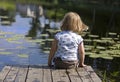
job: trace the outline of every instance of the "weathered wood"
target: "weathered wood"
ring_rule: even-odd
[[[94,71],[91,67],[91,66],[82,67],[81,69],[81,67],[76,69],[58,69],[50,68],[46,66],[29,66],[31,67],[27,66],[25,67],[17,66],[5,66],[1,72],[0,73],[0,82],[102,82],[101,80]]]
[[[51,69],[49,67],[45,66],[43,66],[43,81],[41,82],[52,82],[51,71]]]
[[[82,82],[93,82],[92,79],[88,73],[84,68],[85,67],[79,67],[77,70],[78,73],[82,80]]]
[[[42,67],[29,67],[28,75],[27,78],[26,82],[43,82],[43,78],[42,80],[43,77],[43,74]]]
[[[60,69],[54,69],[50,70],[52,71],[52,76],[53,82],[61,82],[60,75],[58,71]]]
[[[10,71],[6,77],[4,81],[5,82],[14,82],[15,79],[17,75],[19,68],[17,67],[12,67]]]
[[[67,74],[67,71],[63,69],[59,70],[58,71],[60,75],[61,82],[70,82],[70,80]]]
[[[20,66],[19,71],[16,77],[15,82],[25,82],[27,75],[28,70],[28,66],[26,67],[21,67]]]
[[[9,72],[11,68],[11,66],[5,66],[0,73],[0,82],[3,82]]]
[[[93,82],[103,82],[101,80],[94,71],[91,67],[92,66],[88,66],[84,67],[86,71],[87,71],[91,78],[92,78]]]
[[[70,78],[70,82],[82,82],[82,81],[75,69],[67,69],[67,72]]]

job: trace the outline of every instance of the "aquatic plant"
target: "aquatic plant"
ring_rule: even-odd
[[[1,50],[0,55],[10,55],[14,53],[10,52],[4,51],[5,52],[2,51]]]
[[[18,54],[18,57],[24,58],[28,58],[30,56],[27,54]]]

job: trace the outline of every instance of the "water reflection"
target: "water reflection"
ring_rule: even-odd
[[[17,2],[16,7],[17,12],[19,12],[21,16],[26,16],[24,17],[28,16],[26,17],[32,17],[36,18],[42,15],[43,15],[44,11],[43,13],[43,9],[41,5],[29,4],[22,4],[18,3]]]
[[[14,12],[10,12],[6,9],[2,8],[0,8],[0,24],[3,25],[11,25],[13,21],[14,22],[15,21],[14,18]]]
[[[50,28],[55,29],[59,29],[60,23],[58,22],[53,21],[53,19],[50,20],[43,15],[44,11],[42,7],[38,5],[26,4],[18,4],[17,2],[16,7],[16,12],[10,11],[6,9],[7,10],[1,9],[0,12],[0,23],[1,21],[0,28],[0,64],[0,70],[4,65],[11,64],[19,64],[26,65],[31,64],[38,65],[43,64],[47,64],[47,58],[48,54],[44,53],[42,49],[47,50],[45,49],[49,50],[48,49],[49,40],[51,41],[52,39],[47,39],[48,37],[50,38],[52,34],[49,30]],[[45,43],[43,44],[28,41],[29,37],[30,37],[34,40],[35,39],[45,39]],[[41,36],[43,34],[48,34],[48,36],[49,37]],[[14,22],[12,21],[10,20],[14,20]],[[9,14],[12,13],[14,14]],[[9,24],[8,22],[9,20]],[[11,17],[13,18],[10,18]],[[54,30],[53,31],[54,33]]]

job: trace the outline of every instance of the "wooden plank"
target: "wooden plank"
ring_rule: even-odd
[[[66,72],[66,69],[52,69],[52,74],[53,82],[70,82],[69,78]]]
[[[67,69],[67,72],[70,78],[70,82],[82,82],[82,81],[75,69]]]
[[[61,82],[60,75],[58,71],[60,69],[52,69],[51,72],[52,72],[52,76],[53,82]]]
[[[19,67],[12,67],[6,78],[5,78],[4,82],[14,82],[15,79],[19,69]]]
[[[70,80],[67,74],[66,69],[60,69],[62,70],[58,70],[58,71],[60,75],[61,82],[70,82]]]
[[[11,68],[11,66],[5,66],[0,73],[0,82],[3,82],[5,78],[9,72]]]
[[[42,69],[43,71],[42,67],[29,67],[28,75],[27,78],[26,82],[43,82],[43,73]]]
[[[101,80],[94,71],[91,66],[88,66],[84,67],[85,69],[89,74],[93,81],[94,82],[103,82]]]
[[[51,71],[51,69],[47,66],[43,66],[43,81],[41,82],[52,82]]]
[[[90,76],[86,70],[82,67],[78,67],[80,68],[77,68],[77,71],[82,80],[82,82],[93,82]]]
[[[19,71],[15,80],[15,82],[25,82],[27,75],[26,77],[28,70],[28,66],[24,67],[20,67],[19,70]]]

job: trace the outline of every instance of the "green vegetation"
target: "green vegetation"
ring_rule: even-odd
[[[0,8],[6,9],[9,10],[15,10],[16,7],[15,2],[7,1],[3,2],[5,1],[0,1]]]
[[[29,57],[28,54],[19,54],[18,57],[23,58],[28,58]]]
[[[1,55],[11,55],[12,53],[13,52],[8,52],[4,51],[6,52],[1,51],[0,54]]]
[[[108,33],[114,35],[115,35],[113,38],[112,39],[110,35],[110,37],[105,37],[99,38],[99,37],[95,35],[94,37],[92,34],[92,36],[88,34],[89,35],[87,35],[89,39],[86,39],[84,40],[85,44],[86,55],[89,55],[89,57],[96,58],[110,59],[110,60],[114,58],[115,57],[120,57],[120,45],[119,40],[116,41],[113,39],[117,37],[117,38],[120,38],[118,37],[117,36],[117,33],[116,35],[115,34],[115,33]]]

